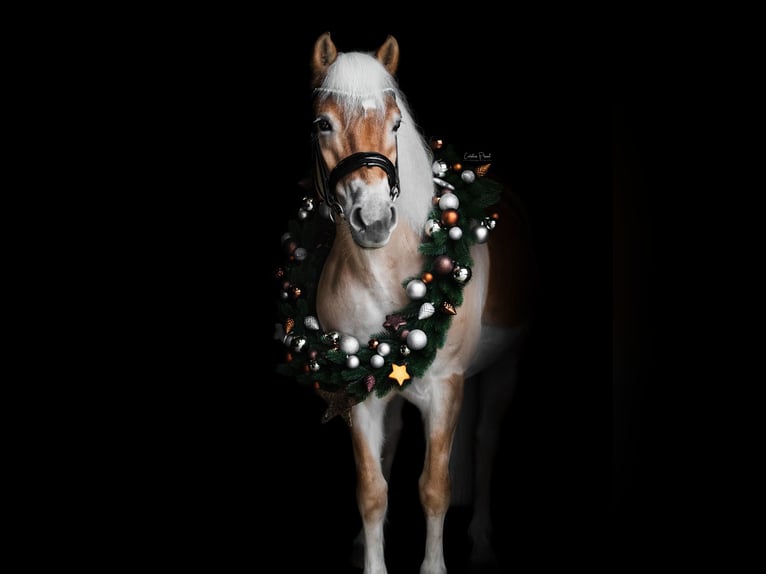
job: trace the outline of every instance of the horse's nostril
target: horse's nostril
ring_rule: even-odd
[[[397,222],[397,212],[396,208],[392,206],[391,208],[391,212],[390,225],[393,227]]]
[[[357,206],[352,212],[350,218],[350,223],[354,228],[358,230],[362,230],[366,228],[366,225],[362,218],[361,212],[361,208]]]

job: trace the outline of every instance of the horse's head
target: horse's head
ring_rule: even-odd
[[[397,41],[390,35],[374,54],[355,52],[345,54],[338,52],[328,32],[316,41],[312,62],[314,97],[314,128],[316,181],[320,194],[335,213],[344,218],[356,243],[363,248],[378,248],[387,244],[398,220],[395,201],[399,193],[397,133],[401,119],[401,112],[396,99],[396,83],[394,79],[399,57]]]

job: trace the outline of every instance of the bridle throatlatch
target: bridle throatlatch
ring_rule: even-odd
[[[333,211],[342,217],[344,216],[343,209],[338,200],[335,192],[338,182],[347,175],[363,167],[377,167],[383,169],[387,174],[391,198],[394,202],[400,194],[398,174],[398,166],[393,164],[386,156],[377,152],[357,152],[343,159],[328,173],[327,167],[322,156],[317,136],[313,136],[314,143],[313,147],[314,179],[319,196],[331,207]]]

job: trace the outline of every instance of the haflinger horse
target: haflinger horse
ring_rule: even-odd
[[[408,400],[421,412],[425,437],[425,460],[419,480],[419,493],[426,521],[425,551],[420,573],[441,574],[447,572],[443,546],[445,517],[451,503],[450,457],[467,384],[480,396],[475,434],[467,441],[474,451],[475,468],[473,518],[468,528],[476,561],[490,558],[492,521],[489,502],[491,467],[502,419],[513,390],[518,354],[527,320],[526,233],[521,215],[504,189],[487,218],[468,211],[469,195],[460,195],[457,188],[478,189],[481,176],[458,162],[436,160],[436,146],[421,134],[396,79],[400,47],[392,35],[374,52],[339,52],[328,32],[316,40],[312,58],[314,179],[321,210],[334,233],[315,286],[315,307],[307,306],[303,322],[290,319],[284,341],[291,348],[290,361],[305,352],[305,377],[311,380],[327,377],[314,385],[330,405],[324,420],[341,413],[349,424],[357,475],[357,501],[362,523],[361,539],[364,574],[387,573],[384,552],[384,526],[388,505],[388,483],[392,453],[401,429],[401,405]],[[310,349],[305,340],[314,332],[327,350]],[[340,374],[326,375],[335,367]],[[298,255],[294,241],[290,252]]]

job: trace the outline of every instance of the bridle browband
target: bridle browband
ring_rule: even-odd
[[[363,167],[377,167],[383,169],[387,174],[390,191],[391,200],[395,202],[400,193],[398,171],[398,150],[396,165],[389,160],[385,155],[377,152],[356,152],[342,159],[332,170],[328,172],[327,166],[322,156],[318,136],[312,134],[313,144],[314,182],[320,197],[340,216],[344,216],[343,208],[337,198],[335,190],[339,181],[349,174]]]

